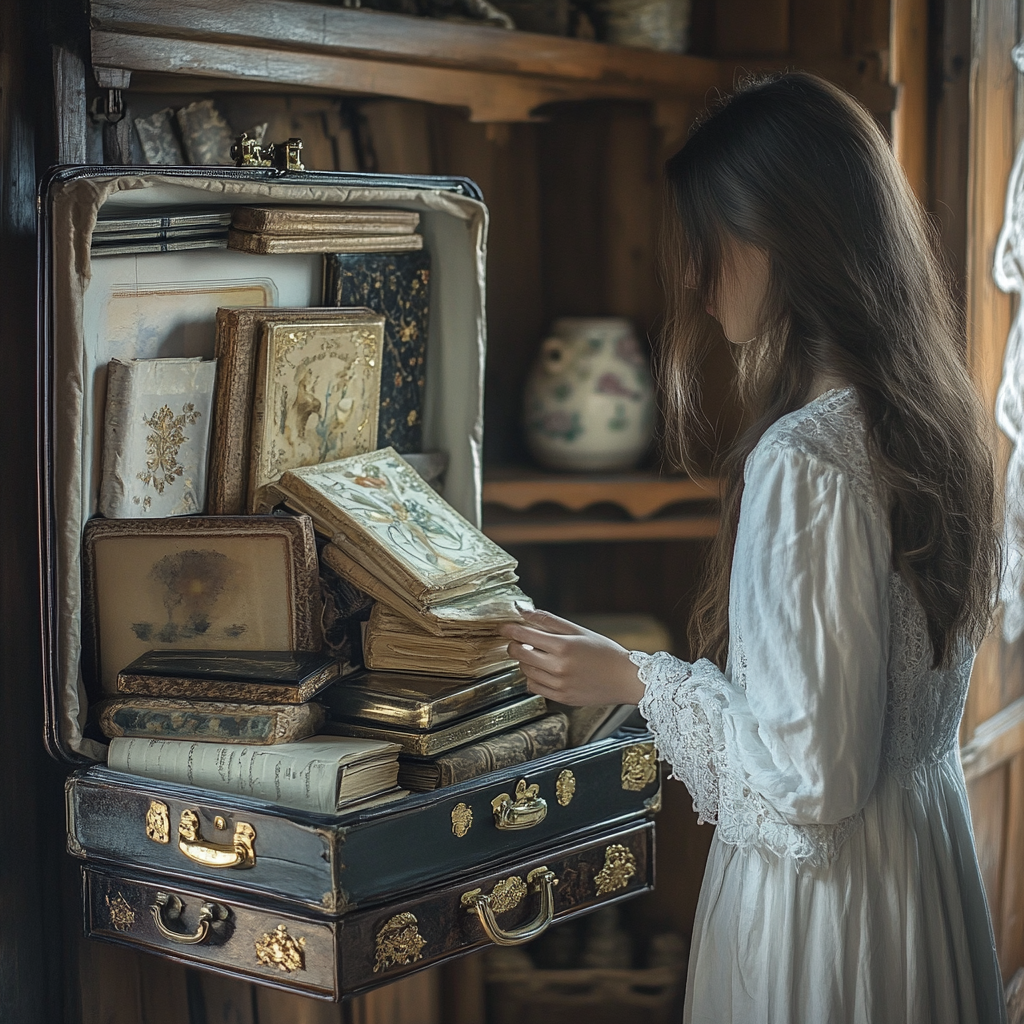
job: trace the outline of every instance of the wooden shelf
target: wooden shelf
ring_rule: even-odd
[[[105,80],[104,70],[131,73],[135,85],[157,89],[194,87],[196,80],[208,82],[211,89],[269,85],[281,89],[396,97],[467,108],[475,122],[536,121],[546,103],[594,99],[642,100],[654,104],[656,122],[669,126],[685,121],[711,90],[731,88],[737,62],[673,54],[560,37],[289,0],[92,0],[90,12],[92,65]],[[892,110],[894,94],[877,59],[831,61],[828,66],[807,67],[845,86],[875,112]]]
[[[628,541],[709,538],[717,532],[718,520],[712,509],[720,494],[720,481],[714,478],[664,477],[653,473],[601,474],[554,474],[522,469],[504,468],[488,471],[483,486],[484,532],[499,544],[586,542],[591,541]],[[614,505],[630,518],[578,514],[602,505]],[[555,516],[530,511],[544,505],[554,505],[570,514]],[[679,505],[694,505],[693,511],[679,514]],[[658,512],[674,510],[659,517]]]
[[[469,108],[473,121],[523,121],[535,119],[537,108],[553,102],[600,98],[676,102],[685,98],[702,99],[708,90],[729,86],[728,70],[718,61],[481,26],[286,0],[95,0],[91,5],[91,45],[93,66],[134,72],[298,86],[316,90],[393,96]]]

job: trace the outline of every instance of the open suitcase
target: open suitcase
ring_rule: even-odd
[[[214,309],[261,288],[271,306],[319,305],[322,257],[315,255],[257,256],[225,249],[89,258],[96,214],[248,203],[367,205],[417,210],[433,263],[423,447],[448,453],[444,497],[472,522],[480,521],[484,294],[487,212],[477,187],[468,179],[280,171],[270,168],[153,168],[85,166],[56,168],[41,183],[39,202],[39,475],[47,748],[76,769],[67,782],[68,850],[81,860],[86,934],[253,981],[334,1000],[492,943],[516,944],[538,935],[550,924],[638,894],[653,887],[653,817],[661,796],[655,749],[646,732],[628,733],[362,812],[327,816],[118,773],[105,767],[103,747],[82,731],[90,697],[81,672],[81,545],[83,526],[97,508],[105,366],[110,358],[212,355]],[[141,329],[133,301],[144,292],[159,315]]]

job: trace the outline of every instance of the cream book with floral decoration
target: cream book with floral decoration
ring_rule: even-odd
[[[102,474],[98,505],[100,513],[108,518],[154,518],[201,513],[205,508],[208,457],[216,361],[197,358],[113,359],[108,366]]]
[[[363,568],[398,593],[408,596],[416,605],[429,606],[500,584],[515,582],[516,560],[465,519],[422,479],[416,471],[390,447],[368,454],[284,473],[277,487],[289,506],[312,517],[315,527]]]
[[[367,309],[355,309],[326,313],[320,321],[268,322],[263,324],[255,384],[249,476],[249,510],[258,507],[265,487],[276,482],[286,470],[323,463],[375,449],[376,445],[380,399],[384,317]]]

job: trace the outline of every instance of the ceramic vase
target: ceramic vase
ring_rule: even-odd
[[[562,318],[554,322],[550,336],[542,344],[527,383],[524,406],[525,429],[528,446],[535,459],[546,468],[574,471],[621,471],[633,468],[646,452],[652,438],[654,418],[653,390],[648,364],[629,321],[621,318]]]

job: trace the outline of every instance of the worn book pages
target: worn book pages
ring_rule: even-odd
[[[277,481],[286,470],[323,463],[375,450],[381,381],[381,360],[384,336],[384,318],[367,310],[335,311],[319,321],[264,322],[262,327],[253,404],[249,478],[249,507],[252,511],[262,499],[261,490]]]
[[[292,808],[321,813],[336,813],[346,805],[396,787],[398,745],[377,739],[323,736],[270,746],[238,745],[179,740],[116,738],[110,741],[107,764],[113,770],[249,797]]]
[[[241,230],[272,235],[390,235],[411,234],[419,224],[419,214],[415,211],[352,206],[346,207],[332,207],[319,205],[311,206],[235,206],[231,220],[231,226]]]
[[[102,476],[99,497],[99,511],[107,518],[154,518],[201,513],[205,506],[207,463],[216,361],[197,358],[111,360],[108,366]]]
[[[385,448],[370,454],[286,472],[277,486],[292,506],[311,515],[318,530],[393,589],[428,607],[499,583],[514,582],[516,561],[449,505],[393,449]]]
[[[388,726],[376,726],[358,722],[331,720],[325,725],[325,732],[339,735],[354,736],[387,740],[399,744],[404,753],[424,757],[432,757],[515,727],[542,716],[547,710],[545,699],[539,695],[530,695],[428,732],[412,732]]]
[[[565,748],[568,730],[568,722],[564,714],[549,714],[526,725],[457,749],[433,759],[418,759],[404,755],[400,757],[399,784],[413,791],[422,792],[453,785],[498,770],[527,762]]]
[[[371,669],[404,672],[417,672],[466,678],[478,678],[518,664],[508,654],[508,640],[495,632],[479,634],[468,632],[461,636],[437,636],[419,628],[405,616],[394,612],[382,603],[377,603],[371,612],[363,637],[363,655],[366,666]]]
[[[430,606],[423,606],[391,588],[383,581],[364,568],[336,544],[328,543],[321,552],[321,560],[336,573],[379,603],[385,605],[423,630],[437,636],[465,636],[471,634],[493,634],[500,623],[521,620],[521,611],[534,609],[533,602],[514,584],[503,584]]]
[[[232,306],[218,308],[216,315],[216,336],[214,352],[218,366],[213,418],[208,495],[208,512],[213,515],[236,515],[245,513],[247,505],[252,417],[256,380],[257,360],[264,324],[287,322],[319,322],[323,319],[358,312],[372,312],[362,308],[345,308]]]
[[[418,234],[406,234],[386,235],[368,234],[364,235],[334,234],[275,235],[242,231],[232,227],[228,234],[228,248],[254,254],[359,252],[405,252],[423,249],[423,237]]]
[[[317,733],[325,720],[325,708],[314,702],[297,705],[236,703],[148,697],[122,697],[102,702],[98,707],[98,721],[102,732],[108,737],[146,737],[172,739],[190,739],[226,743],[272,744],[302,740]]]

